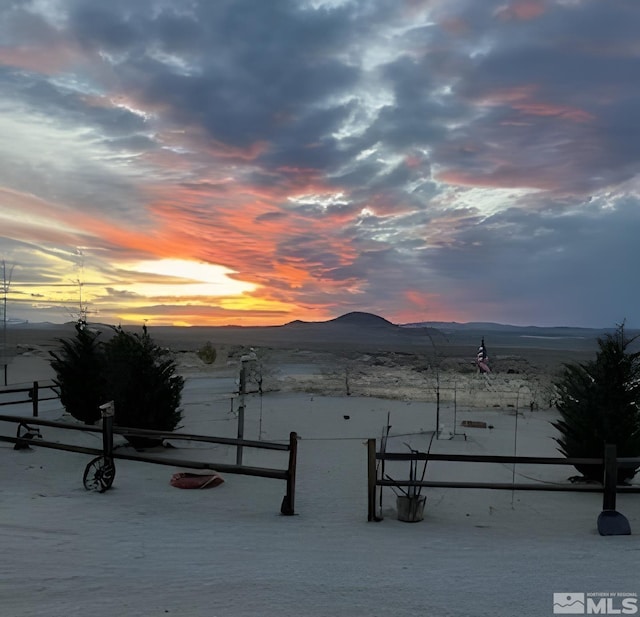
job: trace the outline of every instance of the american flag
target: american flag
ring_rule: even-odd
[[[481,373],[489,373],[490,371],[488,364],[489,357],[485,346],[484,337],[483,337],[477,354],[476,363]]]

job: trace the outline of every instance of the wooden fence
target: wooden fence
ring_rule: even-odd
[[[31,386],[25,386],[0,389],[0,395],[4,397],[4,395],[15,394],[24,395],[15,399],[0,401],[0,406],[31,403],[33,417],[38,417],[39,413],[39,402],[43,401],[59,399],[59,395],[56,384],[52,381],[38,382],[40,381],[34,381]]]
[[[606,445],[604,458],[571,458],[443,454],[437,454],[414,451],[404,453],[376,451],[376,439],[367,439],[368,463],[368,521],[379,521],[383,519],[376,512],[377,487],[415,487],[438,488],[517,490],[590,492],[603,494],[603,510],[614,510],[616,493],[640,493],[640,486],[616,486],[616,472],[618,466],[635,467],[640,466],[640,458],[616,458],[615,446]],[[394,480],[387,478],[379,478],[377,461],[436,461],[509,464],[578,465],[591,464],[604,465],[605,472],[603,485],[550,484],[530,483],[462,482],[422,480]]]
[[[281,504],[281,513],[285,515],[293,515],[295,506],[295,490],[297,455],[297,433],[291,432],[287,443],[209,436],[175,432],[168,432],[113,426],[113,433],[123,436],[143,437],[161,440],[165,439],[200,442],[235,446],[240,453],[244,447],[249,448],[288,452],[288,463],[286,469],[278,469],[250,466],[239,464],[215,463],[149,455],[138,453],[113,452],[111,456],[115,459],[130,460],[193,469],[212,470],[233,474],[278,479],[286,481],[286,493]],[[47,427],[93,433],[102,433],[102,428],[96,426],[46,420],[38,417],[38,401],[48,400],[59,397],[39,397],[44,388],[35,381],[33,387],[0,389],[0,396],[5,394],[27,393],[27,398],[0,403],[2,405],[32,403],[33,417],[8,415],[0,415],[0,421],[18,424],[16,437],[0,435],[0,441],[13,443],[23,447],[29,445],[98,456],[103,455],[104,451],[100,449],[49,441],[40,437],[35,439],[28,438],[33,432],[32,427]]]

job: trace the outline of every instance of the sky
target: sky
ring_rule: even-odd
[[[370,311],[398,324],[420,321],[491,321],[516,325],[639,326],[640,286],[636,285],[640,220],[640,42],[640,4],[635,0],[191,0],[110,0],[0,0],[0,268],[6,320],[65,322],[85,313],[90,320],[115,324],[188,325],[279,325],[295,319],[322,321],[353,311]]]

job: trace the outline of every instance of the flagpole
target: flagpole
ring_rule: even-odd
[[[433,339],[427,329],[426,334],[433,348],[434,356],[434,360],[433,364],[436,372],[436,427],[435,431],[436,439],[439,439],[440,425],[440,393],[439,370],[437,354],[437,348]]]

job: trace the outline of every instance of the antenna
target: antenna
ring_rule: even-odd
[[[7,271],[7,264],[5,259],[2,259],[2,292],[3,296],[2,301],[2,346],[1,353],[4,376],[4,385],[7,386],[7,376],[8,356],[6,335],[7,331],[7,301],[8,293],[10,288],[14,265],[12,264]]]

